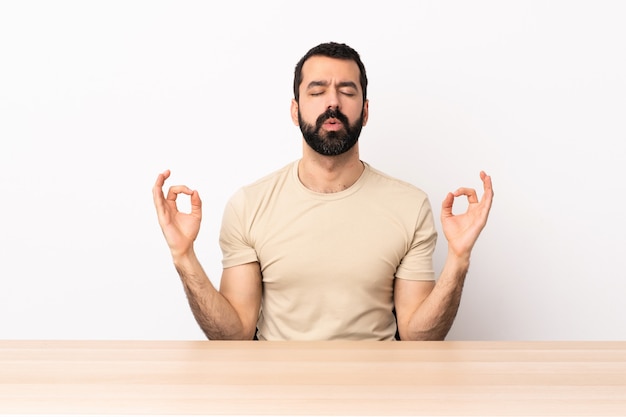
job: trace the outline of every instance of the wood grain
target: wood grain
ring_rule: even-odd
[[[268,342],[168,341],[0,341],[0,414],[78,414],[227,415],[443,415],[472,416],[508,415],[626,416],[626,342]]]

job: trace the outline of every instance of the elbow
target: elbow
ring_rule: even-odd
[[[410,326],[410,325],[399,327],[399,335],[401,341],[444,341],[451,327],[442,323],[430,325],[426,325],[423,323],[420,325],[416,325]]]
[[[252,326],[229,326],[228,330],[224,329],[218,329],[214,328],[210,330],[205,330],[204,333],[208,340],[215,341],[221,340],[224,341],[236,341],[255,340],[257,330],[256,325]]]

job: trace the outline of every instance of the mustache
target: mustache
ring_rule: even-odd
[[[344,115],[341,111],[337,109],[333,109],[329,108],[317,118],[316,123],[316,129],[320,129],[324,122],[329,119],[333,118],[339,120],[345,126],[343,127],[349,128],[349,121],[346,115]]]

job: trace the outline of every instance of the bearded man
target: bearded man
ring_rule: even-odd
[[[219,240],[223,256],[219,291],[212,285],[196,256],[194,246],[202,216],[199,193],[183,185],[171,186],[166,197],[162,190],[170,171],[159,174],[152,191],[160,225],[170,249],[174,265],[181,279],[195,318],[208,339],[310,340],[443,340],[452,325],[458,309],[472,249],[487,221],[493,197],[491,178],[481,171],[484,193],[480,202],[474,189],[462,188],[448,194],[442,203],[441,222],[449,247],[442,272],[436,278],[432,260],[437,237],[432,211],[427,195],[418,187],[380,172],[360,159],[358,138],[368,119],[367,75],[359,54],[348,45],[331,42],[318,45],[309,50],[296,65],[291,117],[302,133],[303,156],[265,177],[240,189],[231,197],[224,211]],[[182,213],[177,209],[176,198],[180,193],[191,196],[191,213]],[[452,214],[454,198],[466,195],[469,203],[466,213]]]

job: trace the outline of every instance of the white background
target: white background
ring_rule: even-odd
[[[156,219],[150,190],[158,173],[168,168],[173,172],[170,184],[184,183],[199,190],[204,202],[204,218],[196,249],[209,276],[218,285],[221,269],[218,230],[225,201],[239,187],[300,157],[301,135],[288,117],[294,65],[309,48],[324,41],[346,42],[360,52],[369,74],[370,122],[361,135],[361,157],[379,169],[418,185],[429,194],[438,219],[442,197],[459,186],[480,187],[479,170],[492,174],[496,194],[489,223],[475,248],[459,314],[448,339],[487,340],[626,339],[625,219],[622,193],[626,176],[626,3],[617,1],[427,1],[417,2],[371,1],[243,1],[215,2],[167,1],[3,1],[0,8],[0,339],[204,339],[191,314]],[[445,255],[445,240],[441,234],[434,261],[439,270]]]

